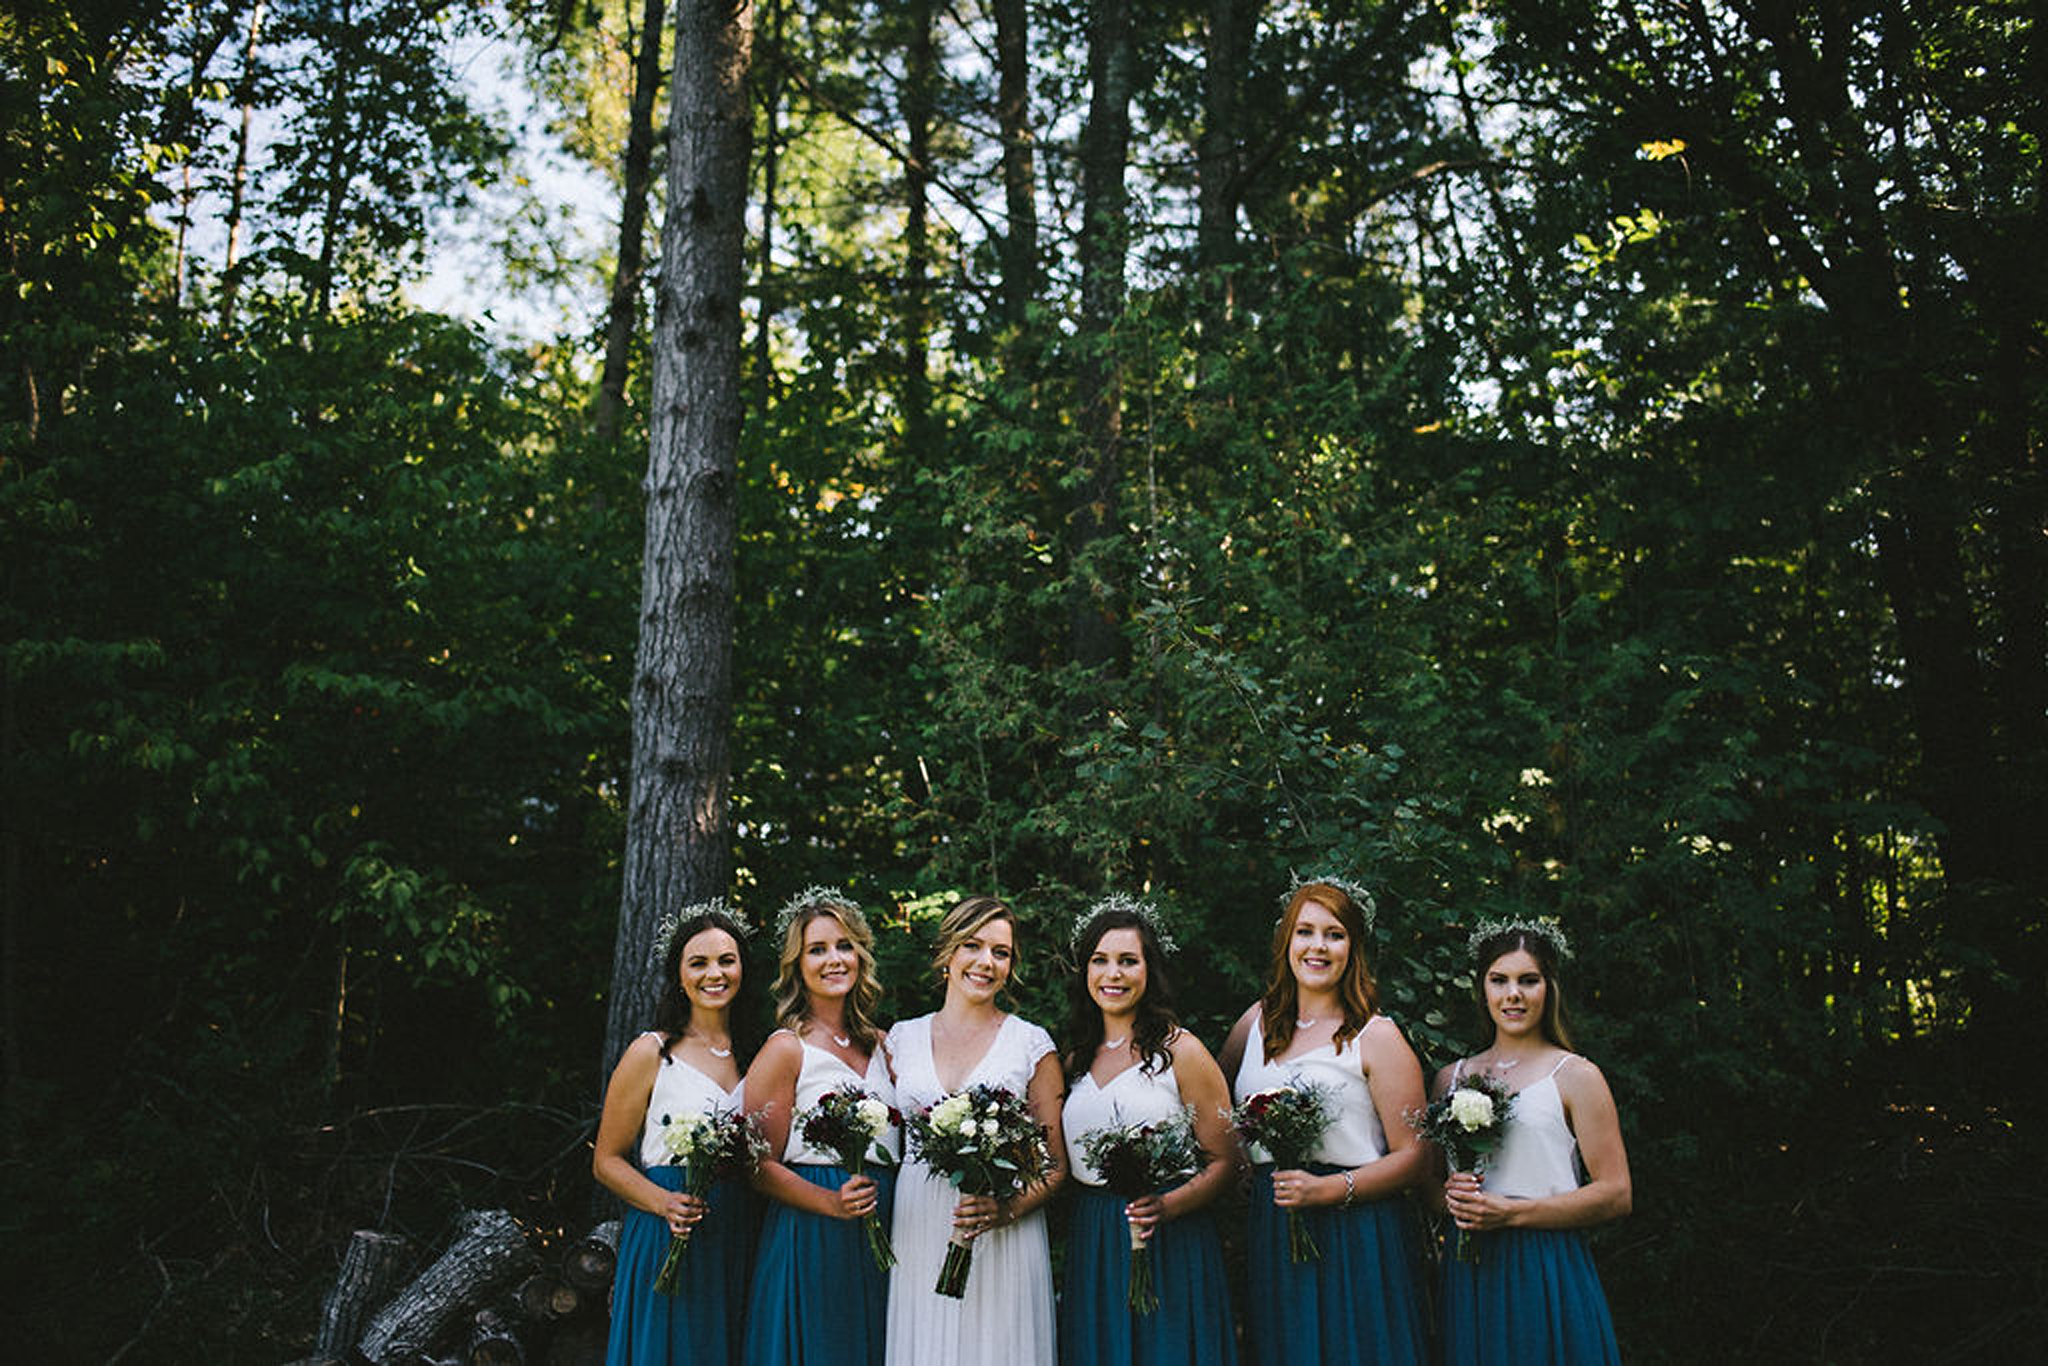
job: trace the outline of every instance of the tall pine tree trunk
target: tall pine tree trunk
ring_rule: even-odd
[[[660,78],[660,46],[666,18],[666,0],[644,0],[635,64],[627,141],[623,161],[623,186],[616,268],[608,309],[604,358],[592,427],[600,438],[608,440],[617,434],[623,407],[631,345],[639,319],[639,304],[653,148],[653,111]]]
[[[1005,320],[1014,326],[1021,325],[1037,290],[1038,230],[1033,137],[1030,120],[1029,93],[1028,0],[993,0],[997,37],[997,117],[1002,149],[1001,162],[1007,225],[1001,245],[1002,295]]]
[[[902,395],[904,436],[913,456],[930,456],[925,444],[930,403],[929,363],[930,185],[932,177],[931,154],[935,72],[932,0],[913,0],[906,6],[907,42],[906,75],[901,101],[906,137],[905,178],[906,229],[902,306]]]
[[[660,917],[692,901],[724,893],[730,877],[729,821],[731,670],[738,441],[741,423],[740,360],[744,230],[752,119],[746,94],[754,28],[751,0],[684,0],[678,7],[670,118],[667,193],[653,348],[651,449],[645,489],[647,507],[640,631],[632,692],[633,755],[622,900],[615,946],[604,1058],[606,1069],[650,1018],[659,988],[648,962]]]
[[[1121,382],[1110,348],[1111,332],[1124,304],[1128,233],[1125,173],[1128,162],[1133,71],[1132,17],[1129,0],[1094,0],[1089,34],[1090,108],[1081,143],[1083,222],[1078,246],[1081,268],[1081,327],[1077,389],[1080,474],[1077,505],[1071,510],[1069,531],[1073,567],[1070,614],[1070,655],[1084,665],[1108,664],[1119,654],[1119,607],[1114,572],[1102,550],[1114,524],[1122,459]]]
[[[239,109],[234,158],[229,183],[229,203],[226,216],[226,238],[220,302],[220,327],[225,330],[232,326],[239,283],[238,264],[243,234],[249,174],[258,47],[265,7],[264,0],[259,0],[251,9],[236,97]]]
[[[1262,0],[1209,0],[1203,87],[1204,119],[1197,150],[1198,210],[1197,253],[1199,267],[1209,269],[1228,264],[1236,254],[1236,218],[1241,188],[1238,182],[1242,95],[1251,37]]]

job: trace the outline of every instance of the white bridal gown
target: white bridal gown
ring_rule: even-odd
[[[1055,1366],[1057,1341],[1049,1240],[1043,1210],[977,1237],[964,1299],[955,1300],[935,1293],[959,1194],[949,1181],[907,1156],[895,1190],[893,1240],[899,1259],[890,1279],[886,1349],[886,1366]],[[1045,1029],[1007,1015],[988,1049],[957,1088],[986,1083],[1026,1095],[1034,1068],[1055,1047]],[[900,1022],[889,1033],[888,1046],[895,1065],[898,1104],[906,1115],[921,1112],[948,1094],[937,1078],[931,1047],[931,1015]]]

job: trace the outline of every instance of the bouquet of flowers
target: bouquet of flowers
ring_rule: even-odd
[[[893,1125],[902,1123],[898,1113],[850,1082],[823,1095],[801,1123],[801,1134],[807,1146],[834,1153],[849,1173],[860,1177],[870,1164],[885,1166],[893,1163],[893,1157],[879,1141]],[[869,1248],[879,1269],[886,1271],[895,1265],[896,1257],[878,1212],[872,1212],[863,1219]]]
[[[1040,1179],[1054,1166],[1046,1130],[1034,1119],[1023,1098],[1004,1088],[981,1084],[943,1098],[921,1114],[905,1118],[905,1130],[920,1159],[965,1194],[986,1196],[999,1200],[1010,1198]],[[954,1298],[963,1298],[972,1256],[972,1243],[956,1231],[951,1237],[935,1291]]]
[[[1089,1132],[1079,1143],[1086,1161],[1103,1175],[1105,1185],[1128,1203],[1146,1196],[1162,1186],[1184,1180],[1200,1170],[1208,1158],[1196,1138],[1191,1113],[1185,1110],[1151,1124],[1114,1126]],[[1153,1284],[1151,1246],[1134,1227],[1130,1229],[1131,1269],[1127,1301],[1133,1311],[1148,1314],[1160,1305]]]
[[[1248,1148],[1265,1150],[1278,1170],[1303,1169],[1333,1120],[1331,1088],[1320,1084],[1302,1084],[1254,1093],[1232,1109],[1230,1116],[1234,1129]],[[1301,1218],[1300,1209],[1288,1209],[1288,1224],[1290,1261],[1297,1263],[1319,1260],[1322,1253]]]
[[[686,1192],[701,1200],[719,1176],[749,1173],[766,1153],[766,1144],[744,1113],[724,1108],[705,1112],[693,1111],[662,1118],[662,1142],[672,1164],[687,1167]],[[679,1293],[681,1264],[689,1244],[689,1230],[673,1236],[653,1287],[662,1294],[673,1295]]]
[[[1505,1137],[1506,1127],[1513,1105],[1513,1097],[1504,1083],[1487,1073],[1460,1076],[1450,1089],[1411,1118],[1420,1137],[1440,1147],[1452,1171],[1482,1175]],[[1476,1263],[1479,1259],[1477,1239],[1470,1235],[1459,1238],[1457,1254],[1461,1260]]]

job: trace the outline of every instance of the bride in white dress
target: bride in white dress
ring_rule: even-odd
[[[1050,1248],[1042,1207],[1064,1178],[1063,1166],[1011,1201],[960,1195],[947,1180],[911,1157],[906,1159],[896,1185],[892,1235],[899,1258],[890,1283],[886,1348],[887,1366],[1054,1366],[1057,1344]],[[1023,1096],[1048,1135],[1056,1165],[1064,1152],[1060,1126],[1063,1080],[1053,1041],[1044,1029],[999,1010],[994,999],[1009,978],[1015,956],[1015,918],[1007,905],[992,897],[976,896],[958,903],[942,919],[934,964],[945,979],[945,1000],[938,1012],[898,1023],[887,1035],[901,1109],[916,1113],[974,1083],[1001,1086]],[[941,1297],[934,1288],[955,1227],[973,1240],[973,1259],[964,1298]]]

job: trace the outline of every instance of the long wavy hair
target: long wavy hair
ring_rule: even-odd
[[[1089,1069],[1105,1036],[1101,1009],[1089,994],[1087,984],[1088,963],[1104,935],[1116,929],[1134,929],[1138,933],[1145,970],[1145,990],[1138,1003],[1132,1033],[1133,1050],[1147,1072],[1157,1074],[1173,1065],[1169,1043],[1179,1028],[1164,950],[1147,918],[1132,910],[1116,907],[1098,913],[1084,924],[1075,940],[1076,967],[1069,980],[1065,1064],[1066,1075],[1070,1083]]]
[[[951,958],[960,947],[997,920],[1007,921],[1012,925],[1013,949],[1006,989],[1021,983],[1021,928],[1014,910],[996,896],[977,894],[964,898],[949,908],[940,921],[932,963],[935,971],[943,981]]]
[[[731,935],[740,954],[739,984],[728,1010],[728,1024],[733,1036],[736,1059],[742,1070],[753,1049],[740,1047],[742,1023],[752,1018],[752,1011],[747,1008],[751,1001],[752,979],[745,962],[745,939],[739,923],[725,911],[713,910],[696,914],[678,924],[670,939],[662,963],[661,988],[654,1011],[654,1028],[664,1036],[660,1052],[666,1062],[671,1048],[679,1041],[691,1023],[692,1005],[680,982],[680,966],[689,941],[706,930],[721,930]]]
[[[1269,1058],[1285,1051],[1295,1033],[1298,1014],[1298,986],[1291,967],[1289,945],[1302,909],[1311,902],[1322,906],[1336,917],[1348,936],[1349,948],[1346,965],[1337,988],[1345,1019],[1332,1040],[1338,1049],[1364,1029],[1378,1011],[1377,987],[1366,959],[1367,924],[1362,910],[1347,892],[1331,884],[1316,882],[1303,885],[1292,894],[1275,929],[1272,942],[1268,982],[1261,999],[1261,1028],[1265,1054]]]
[[[847,1036],[865,1053],[872,1053],[881,1037],[875,1011],[884,992],[876,974],[873,934],[861,910],[849,902],[822,899],[804,906],[791,916],[780,950],[773,999],[776,1024],[801,1034],[811,1018],[811,1003],[803,982],[800,964],[808,925],[821,918],[831,918],[842,928],[853,945],[857,964],[857,980],[847,1000],[845,1022]]]
[[[1553,1044],[1568,1051],[1573,1051],[1563,990],[1558,974],[1559,957],[1554,941],[1544,935],[1516,927],[1510,927],[1479,941],[1473,952],[1473,989],[1484,1048],[1492,1041],[1495,1029],[1486,1001],[1485,975],[1500,958],[1518,950],[1529,953],[1537,965],[1545,983],[1544,1005],[1538,1021],[1541,1033]]]

